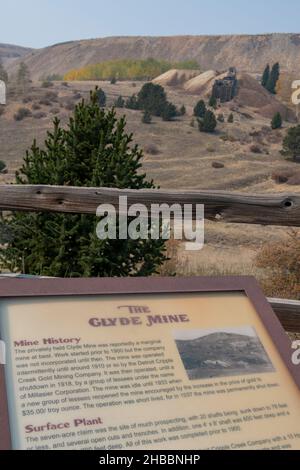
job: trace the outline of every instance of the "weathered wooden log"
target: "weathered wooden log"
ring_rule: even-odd
[[[17,211],[43,211],[67,213],[95,214],[97,207],[101,204],[113,204],[118,212],[119,196],[127,196],[129,205],[136,203],[142,203],[150,210],[152,204],[189,204],[193,204],[193,215],[194,217],[196,204],[204,204],[205,210],[205,218],[211,220],[218,220],[226,222],[271,225],[300,226],[300,194],[273,194],[253,195],[241,193],[233,193],[221,191],[179,191],[157,190],[122,190],[107,188],[95,188],[39,185],[0,185],[0,210]]]

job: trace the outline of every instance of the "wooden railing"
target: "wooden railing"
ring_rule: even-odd
[[[273,194],[253,195],[242,193],[233,193],[221,191],[177,191],[155,190],[121,190],[109,188],[95,188],[39,185],[0,185],[0,211],[38,211],[70,213],[95,214],[97,207],[101,204],[112,204],[118,211],[119,196],[127,196],[128,205],[136,203],[142,203],[150,210],[152,204],[192,204],[194,208],[196,204],[204,204],[205,210],[205,218],[211,220],[238,223],[300,227],[300,194]],[[296,301],[280,299],[269,299],[271,305],[286,330],[292,332],[300,332],[300,301]]]

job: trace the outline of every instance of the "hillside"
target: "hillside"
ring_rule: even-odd
[[[13,45],[5,44],[0,44],[0,60],[5,64],[10,64],[8,63],[14,60],[19,59],[33,50],[31,49]]]
[[[70,70],[107,60],[131,58],[136,59],[146,59],[150,57],[175,62],[187,60],[196,60],[199,64],[201,70],[221,70],[226,69],[230,66],[236,66],[240,71],[255,72],[261,72],[267,62],[279,61],[282,68],[300,73],[300,34],[266,34],[262,35],[203,36],[141,37],[112,37],[68,42],[33,51],[24,60],[31,69],[32,77],[36,79],[52,74],[64,74]],[[18,60],[10,66],[11,73],[15,70]]]

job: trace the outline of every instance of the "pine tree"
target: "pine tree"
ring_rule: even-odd
[[[215,116],[213,112],[209,110],[207,110],[203,119],[198,119],[198,124],[200,132],[205,132],[210,133],[214,132],[217,125],[217,122]]]
[[[300,156],[300,125],[297,125],[297,126],[289,128],[286,135],[283,140],[283,147],[282,154],[286,156],[293,157],[291,158],[295,159]]]
[[[125,104],[125,101],[122,96],[119,96],[115,102],[115,107],[120,108],[124,108]]]
[[[138,101],[136,96],[135,94],[131,96],[126,100],[125,107],[129,109],[135,110],[139,109],[138,105]]]
[[[97,89],[96,94],[97,94],[98,102],[99,106],[101,107],[105,107],[106,105],[106,100],[107,100],[105,92],[100,88],[101,89]]]
[[[275,94],[276,94],[276,86],[279,79],[280,73],[280,67],[278,62],[273,65],[269,78],[269,79],[266,85],[266,88],[270,93]]]
[[[232,113],[230,113],[227,120],[228,123],[233,123],[234,121],[234,117]]]
[[[186,109],[184,105],[182,105],[179,112],[181,116],[184,116],[186,113]]]
[[[58,213],[15,213],[6,222],[6,226],[13,234],[6,248],[0,251],[0,267],[15,271],[37,275],[68,277],[151,275],[164,261],[164,242],[160,240],[99,240],[96,235],[96,225],[100,220],[93,215],[77,215]],[[91,92],[90,101],[77,104],[67,127],[63,129],[59,120],[55,118],[52,132],[48,131],[44,148],[40,148],[35,141],[26,154],[22,168],[16,175],[17,184],[40,184],[141,189],[154,187],[153,181],[146,181],[146,175],[140,171],[143,154],[137,145],[132,144],[133,136],[125,132],[126,121],[124,116],[118,120],[114,109],[106,109],[99,107],[97,92]]]
[[[150,113],[148,112],[150,111],[145,110],[142,117],[142,122],[145,124],[150,124],[152,122],[152,118]]]
[[[8,76],[7,72],[4,67],[1,60],[0,61],[0,80],[6,83],[7,85],[8,81]]]
[[[27,66],[24,62],[21,62],[17,73],[17,84],[18,86],[22,92],[25,92],[29,85],[31,80],[30,79],[30,74],[29,70]]]
[[[163,120],[166,121],[170,121],[174,119],[178,114],[178,113],[177,109],[175,105],[169,102],[167,102],[164,107],[161,115]]]
[[[206,111],[206,106],[204,101],[200,99],[194,108],[194,116],[198,117],[199,118],[204,118]]]
[[[217,107],[217,100],[214,95],[211,95],[210,99],[209,100],[209,106],[213,108],[214,109],[218,108]]]
[[[269,80],[270,76],[270,67],[268,63],[267,66],[265,68],[262,76],[261,85],[265,88]]]
[[[282,118],[280,113],[278,112],[276,113],[275,113],[272,119],[271,124],[271,128],[275,130],[276,129],[278,129],[282,127]]]
[[[149,83],[144,84],[142,88],[138,94],[138,108],[142,110],[148,110],[152,116],[162,116],[163,110],[167,107],[167,103],[168,103],[166,94],[163,87],[157,84]]]

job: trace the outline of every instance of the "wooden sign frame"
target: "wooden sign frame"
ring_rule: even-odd
[[[255,278],[246,276],[234,276],[232,277],[202,277],[180,278],[173,277],[124,278],[84,278],[62,279],[6,279],[0,280],[0,299],[39,297],[114,295],[135,294],[157,294],[200,293],[242,292],[248,297],[276,347],[279,353],[296,384],[300,387],[300,367],[292,364],[291,357],[292,353],[291,342],[258,285]],[[0,365],[0,450],[11,450],[11,439],[4,370],[5,365]]]

